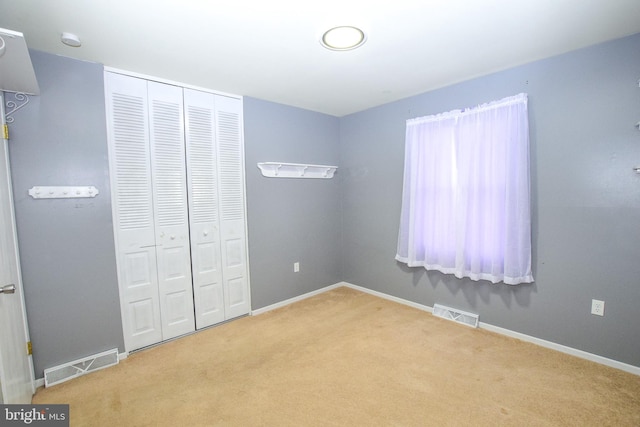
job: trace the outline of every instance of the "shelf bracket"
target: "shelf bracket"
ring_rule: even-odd
[[[5,102],[6,108],[5,115],[6,123],[9,124],[14,122],[15,118],[11,116],[17,111],[26,106],[29,102],[29,98],[27,94],[23,93],[13,93],[13,100],[8,100],[5,94]]]

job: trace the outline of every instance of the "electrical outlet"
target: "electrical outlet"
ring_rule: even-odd
[[[298,272],[300,271],[300,266],[299,262],[295,262],[293,267],[293,271],[297,273]]]
[[[591,314],[602,316],[604,316],[604,308],[605,302],[600,300],[597,300],[593,299],[592,301]]]

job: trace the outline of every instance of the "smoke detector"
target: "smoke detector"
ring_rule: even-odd
[[[62,43],[68,46],[75,47],[79,47],[81,46],[81,42],[79,38],[76,34],[69,33],[64,31],[61,35],[61,39]]]

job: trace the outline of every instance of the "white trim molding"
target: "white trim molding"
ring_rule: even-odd
[[[298,296],[276,303],[254,310],[252,310],[251,315],[256,316],[288,305],[293,303],[298,302],[331,290],[344,286],[342,283],[338,283]]]
[[[587,360],[624,371],[632,374],[640,376],[640,367],[628,364],[570,347],[500,327],[483,322],[479,322],[479,328],[532,343],[547,348]],[[426,312],[433,313],[432,307],[410,301],[346,282],[338,282],[338,283],[277,303],[252,311],[252,315],[258,315],[308,298],[340,287],[347,287],[388,300],[418,309]]]
[[[104,71],[125,75],[142,79],[181,87],[214,94],[227,97],[239,99],[243,99],[242,95],[233,94],[225,92],[213,90],[208,88],[193,85],[159,77],[131,71],[116,68],[108,66],[104,66]]]
[[[521,333],[479,321],[479,328],[525,341],[567,354],[608,366],[640,376],[640,367],[635,366],[584,351],[559,344]],[[385,294],[345,282],[341,282],[341,285],[396,302],[430,312],[434,311],[432,307],[427,306]]]

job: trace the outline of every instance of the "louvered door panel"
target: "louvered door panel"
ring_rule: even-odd
[[[187,178],[189,197],[192,268],[196,325],[198,329],[218,323],[225,320],[220,249],[218,207],[218,185],[216,155],[214,110],[214,95],[199,91],[184,89],[187,166]]]
[[[242,128],[242,104],[240,100],[222,96],[215,96],[216,137],[218,157],[217,162],[218,167],[220,203],[221,256],[223,276],[223,284],[225,303],[225,315],[227,319],[246,314],[250,311],[250,302],[246,243],[244,180],[244,158]]]
[[[155,226],[158,266],[158,277],[163,340],[169,339],[195,330],[193,303],[187,197],[182,89],[175,86],[148,81],[148,99],[150,123],[151,158],[153,185]]]
[[[109,144],[110,170],[113,200],[114,225],[117,248],[117,261],[122,309],[122,315],[126,347],[129,351],[159,342],[162,338],[157,273],[149,144],[147,98],[147,81],[113,73],[105,72],[105,93]]]

